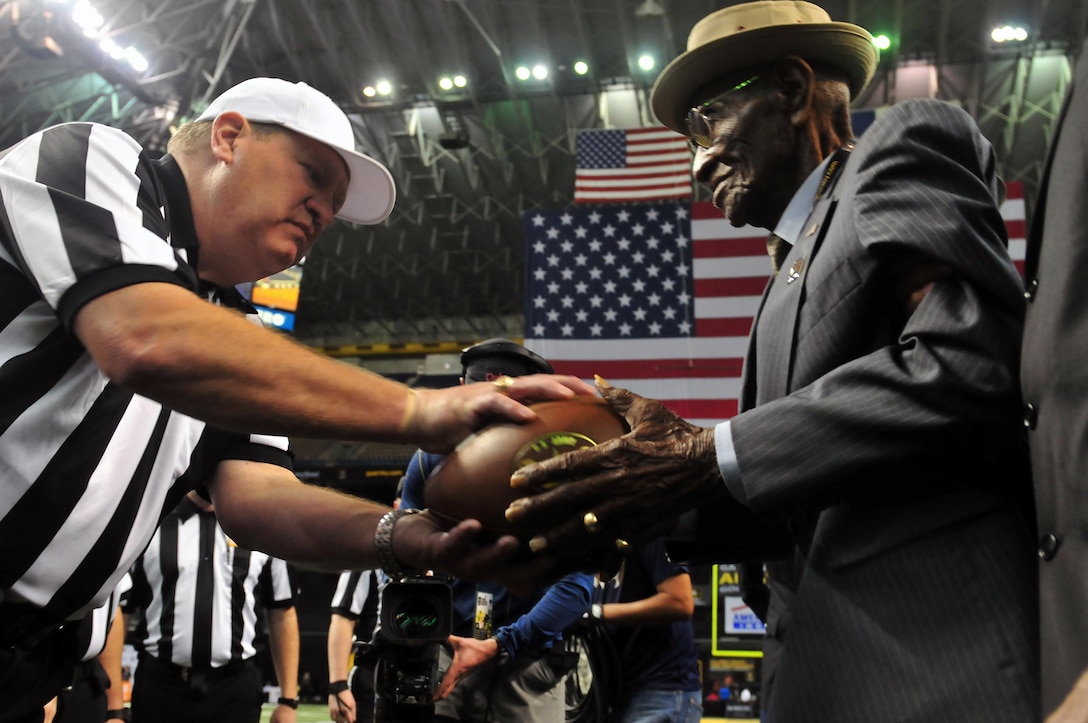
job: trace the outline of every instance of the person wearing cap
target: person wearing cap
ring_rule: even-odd
[[[561,558],[628,548],[660,520],[697,508],[707,547],[726,542],[755,518],[780,524],[759,540],[738,540],[761,557],[797,555],[796,579],[766,718],[776,722],[1031,721],[1040,718],[1036,565],[1031,492],[1017,379],[1024,306],[1022,283],[1007,253],[994,151],[964,110],[935,100],[909,100],[885,110],[855,143],[848,108],[874,74],[879,58],[869,33],[806,2],[783,0],[736,4],[712,13],[694,25],[685,51],[662,71],[653,88],[651,106],[662,123],[692,140],[694,178],[710,187],[714,203],[733,225],[752,224],[772,231],[775,268],[752,326],[738,416],[713,428],[696,428],[653,401],[599,382],[604,395],[632,426],[629,436],[517,470],[511,483],[540,494],[513,502],[506,517],[545,531],[529,542],[538,554]],[[548,490],[548,482],[576,479]]]
[[[355,150],[351,122],[330,98],[303,83],[255,77],[224,92],[170,140],[167,155],[157,161],[124,132],[93,123],[68,123],[41,130],[0,154],[0,574],[0,721],[40,720],[42,705],[69,682],[78,657],[69,623],[102,603],[149,541],[160,519],[190,490],[201,485],[231,537],[247,548],[333,570],[406,565],[516,581],[534,571],[511,561],[517,540],[476,543],[474,521],[447,530],[427,513],[406,518],[381,506],[304,485],[292,474],[286,435],[411,443],[442,452],[493,419],[527,421],[535,416],[519,399],[593,394],[592,388],[573,378],[539,376],[445,390],[416,390],[314,353],[246,319],[255,316],[233,287],[286,269],[304,257],[336,216],[353,223],[381,223],[394,203],[394,185],[385,167]]]
[[[499,584],[452,579],[452,633],[439,655],[439,669],[445,671],[435,695],[435,720],[486,723],[490,721],[518,721],[522,723],[553,723],[564,720],[565,708],[563,630],[580,620],[590,609],[594,583],[590,574],[575,572],[527,594],[517,594]],[[552,373],[552,366],[542,357],[510,339],[492,338],[463,349],[460,361],[462,366],[462,386],[537,373]],[[424,508],[425,481],[441,461],[443,456],[416,452],[404,477],[402,505],[408,508]]]

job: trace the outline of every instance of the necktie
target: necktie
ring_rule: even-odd
[[[777,274],[786,257],[791,249],[791,244],[775,234],[770,234],[767,239],[767,245],[768,253],[771,258],[774,271]]]

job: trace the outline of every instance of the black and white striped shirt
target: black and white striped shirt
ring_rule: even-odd
[[[132,586],[131,576],[126,574],[119,585],[111,594],[106,604],[94,609],[79,622],[79,639],[78,646],[83,652],[80,660],[85,662],[96,658],[104,649],[118,607],[123,601],[127,602]]]
[[[224,459],[245,459],[291,467],[285,438],[221,432],[117,386],[104,375],[71,331],[74,317],[87,301],[125,286],[146,282],[170,282],[203,294],[194,266],[197,244],[185,181],[172,158],[153,161],[128,134],[105,126],[73,122],[35,133],[0,156],[0,600],[38,606],[43,620],[73,619],[102,604],[150,539],[161,518]],[[233,289],[213,292],[224,303],[242,301]]]
[[[294,586],[286,563],[263,553],[237,547],[219,525],[213,512],[202,511],[187,497],[163,522],[147,549],[132,568],[133,587],[126,609],[142,608],[145,616],[137,629],[138,648],[162,661],[189,667],[220,667],[233,661],[249,659],[255,654],[258,603],[267,609],[292,607],[295,602]]]
[[[366,570],[362,571],[345,571],[340,574],[331,605],[331,613],[356,621],[356,639],[365,642],[371,641],[379,622],[381,593],[388,581],[388,577],[381,571]]]

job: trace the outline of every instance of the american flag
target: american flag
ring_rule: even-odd
[[[664,127],[623,130],[580,130],[576,135],[577,161],[575,184],[575,202],[580,203],[610,203],[691,197],[691,178],[690,173],[691,155],[686,138]]]
[[[590,380],[597,373],[613,384],[661,401],[692,423],[708,427],[737,413],[742,365],[752,320],[771,270],[764,230],[751,227],[733,228],[710,203],[670,203],[528,211],[525,215],[527,287],[525,345],[550,360],[557,372]],[[1010,253],[1021,272],[1025,253],[1023,189],[1020,183],[1010,183],[1002,213],[1009,231]]]

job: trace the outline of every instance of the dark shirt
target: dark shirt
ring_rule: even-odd
[[[609,626],[623,671],[622,675],[624,691],[647,690],[696,691],[701,689],[698,666],[698,656],[691,619],[658,625]],[[688,574],[687,567],[671,563],[667,558],[663,539],[648,542],[625,560],[622,576],[622,585],[618,586],[611,580],[601,593],[601,603],[630,602],[656,595],[658,583],[680,574]]]

